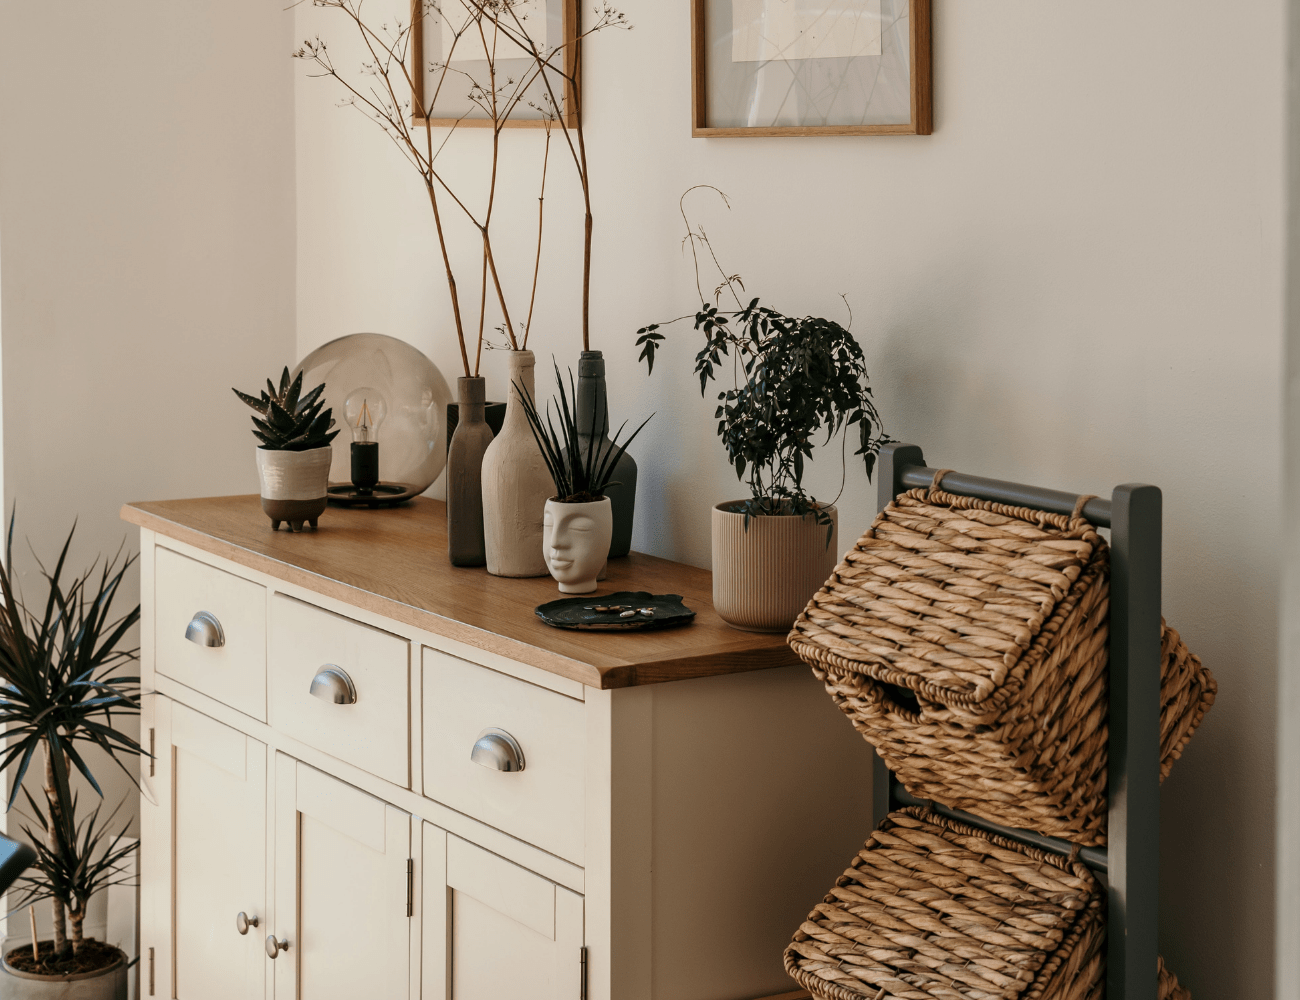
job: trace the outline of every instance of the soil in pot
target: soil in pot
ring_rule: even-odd
[[[125,956],[119,948],[93,939],[85,939],[78,953],[74,956],[69,949],[63,957],[55,957],[53,941],[41,941],[38,945],[40,960],[35,959],[30,944],[12,950],[5,955],[5,963],[14,970],[31,975],[54,976],[82,975],[106,970]]]

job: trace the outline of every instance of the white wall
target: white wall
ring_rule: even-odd
[[[1219,677],[1220,700],[1165,787],[1162,950],[1196,996],[1270,996],[1272,983],[1274,718],[1281,434],[1284,0],[1225,7],[1205,0],[1117,5],[1043,4],[1025,0],[935,0],[937,132],[930,138],[691,140],[688,4],[624,0],[635,31],[601,38],[589,47],[586,97],[597,216],[592,344],[608,354],[616,419],[658,414],[633,450],[641,469],[636,547],[699,564],[708,563],[709,504],[742,494],[710,433],[713,400],[701,400],[688,372],[696,335],[679,326],[651,380],[635,362],[635,328],[693,309],[693,279],[679,248],[678,196],[691,184],[715,183],[732,197],[730,214],[702,198],[697,215],[751,291],[787,312],[845,316],[839,295],[847,292],[890,433],[924,445],[929,462],[1011,479],[1103,493],[1119,482],[1150,481],[1165,489],[1165,613]],[[428,207],[412,172],[358,114],[336,108],[328,83],[298,77],[298,353],[344,333],[372,329],[403,337],[428,352],[450,378],[459,372]],[[535,349],[572,366],[578,353],[579,207],[568,177],[556,170],[549,199],[550,227]],[[519,295],[530,261],[539,135],[509,134],[497,239]],[[870,523],[875,489],[853,468],[841,505],[845,541]],[[480,174],[485,135],[454,139],[446,169],[462,180]],[[834,495],[841,478],[837,452],[821,456],[814,479],[820,496]],[[462,242],[462,289],[478,275],[473,241]],[[489,395],[503,395],[503,359],[488,356]],[[325,27],[339,63],[343,26]],[[301,37],[318,13],[299,8]]]
[[[263,0],[182,3],[130,0],[109,4],[0,2],[0,295],[3,301],[4,503],[19,507],[15,564],[32,596],[43,595],[23,538],[48,558],[77,518],[76,567],[122,543],[136,551],[136,531],[117,518],[121,504],[134,500],[256,492],[248,410],[230,395],[230,385],[251,386],[294,360],[294,237],[291,15]],[[110,805],[131,791],[128,781],[101,764]],[[121,609],[139,596],[133,575]]]

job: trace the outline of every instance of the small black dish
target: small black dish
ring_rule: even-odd
[[[366,492],[350,483],[329,486],[327,490],[328,501],[337,505],[349,507],[367,507],[372,509],[395,506],[417,496],[420,491],[410,484],[380,482]]]
[[[538,606],[535,610],[536,615],[547,624],[558,628],[582,630],[611,630],[616,631],[657,629],[689,624],[696,614],[685,606],[681,595],[653,595],[647,592],[620,592],[601,596],[592,595],[560,599]]]

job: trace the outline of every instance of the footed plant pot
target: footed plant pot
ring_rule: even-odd
[[[485,380],[481,377],[462,377],[457,379],[458,395],[458,421],[450,446],[447,465],[447,523],[449,560],[453,566],[483,566],[486,562],[483,514],[482,471],[484,454],[494,438],[493,431],[485,419]]]
[[[561,593],[572,594],[593,593],[597,588],[597,581],[607,561],[613,526],[612,504],[609,498],[604,497],[597,501],[582,503],[562,502],[554,498],[546,500],[544,511],[543,549],[549,573],[557,582]]]
[[[553,495],[555,488],[544,458],[530,427],[517,386],[521,385],[533,395],[535,355],[530,351],[509,352],[509,382],[507,409],[501,432],[494,438],[484,454],[482,468],[483,517],[487,569],[490,574],[505,577],[537,577],[547,575],[548,569],[542,550],[543,516],[547,498]]]
[[[827,582],[836,564],[839,555],[837,511],[833,505],[827,508],[833,524],[829,546],[825,526],[818,524],[813,516],[775,515],[750,517],[747,531],[744,515],[732,509],[745,501],[733,501],[716,505],[712,513],[713,602],[718,615],[730,626],[745,631],[787,633],[814,594]]]
[[[328,505],[328,478],[333,452],[330,446],[302,451],[269,450],[261,447],[256,449],[262,508],[272,522],[273,530],[278,530],[282,521],[287,523],[291,531],[301,531],[305,522],[316,528],[318,518]]]
[[[13,997],[22,1000],[128,1000],[128,972],[125,954],[120,953],[117,962],[103,969],[90,972],[59,976],[39,975],[14,969],[6,959],[3,964],[4,974],[0,982],[0,997]]]

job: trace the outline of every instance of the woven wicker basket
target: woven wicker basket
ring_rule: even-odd
[[[1084,845],[1105,844],[1107,762],[1108,546],[1087,520],[947,494],[932,488],[902,494],[882,512],[796,621],[789,644],[814,670],[834,699],[911,793],[1009,826],[1030,829]],[[1215,698],[1215,680],[1170,627],[1163,634],[1161,743],[1163,779]]]
[[[1105,991],[1105,890],[1081,863],[964,826],[921,807],[892,812],[796,933],[784,956],[787,973],[820,1000],[1100,1000]],[[1191,1000],[1160,962],[1160,1000]]]

